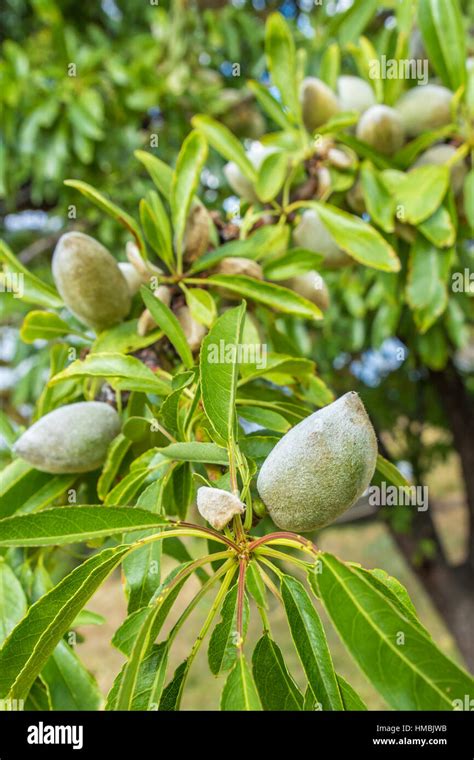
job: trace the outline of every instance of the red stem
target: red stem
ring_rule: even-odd
[[[186,527],[199,530],[200,531],[208,534],[213,537],[218,539],[221,543],[223,540],[226,544],[237,552],[241,552],[239,546],[226,536],[222,533],[212,530],[212,529],[195,524],[178,520],[170,520],[170,524],[171,524],[177,527]]]

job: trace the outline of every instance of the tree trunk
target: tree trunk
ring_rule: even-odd
[[[465,488],[466,501],[469,514],[469,532],[467,562],[474,573],[474,405],[460,375],[453,364],[449,364],[443,372],[431,372],[430,375],[433,383],[439,395],[441,404],[445,412],[449,426],[452,432],[454,447],[459,455]]]

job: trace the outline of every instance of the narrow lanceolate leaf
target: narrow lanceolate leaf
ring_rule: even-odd
[[[292,35],[286,22],[278,11],[269,16],[266,24],[265,37],[265,50],[273,84],[278,88],[282,102],[286,105],[294,120],[299,121],[300,113],[300,106],[298,94],[298,80],[295,48]]]
[[[281,651],[275,642],[267,635],[263,635],[255,647],[252,659],[253,674],[262,705],[264,710],[273,711],[302,711],[304,698],[286,667]]]
[[[323,566],[318,578],[318,585],[323,602],[341,638],[361,669],[390,706],[397,710],[453,710],[453,701],[474,694],[474,683],[471,677],[441,652],[400,607],[384,593],[376,588],[364,576],[329,554],[322,554],[321,558]]]
[[[64,184],[78,190],[89,200],[121,224],[132,234],[141,253],[144,255],[146,250],[145,244],[138,225],[134,219],[122,209],[89,184],[79,180],[65,180]]]
[[[184,442],[174,443],[159,450],[162,455],[174,460],[201,463],[228,465],[228,453],[226,449],[213,443],[193,441],[191,442]]]
[[[242,172],[246,176],[252,181],[256,181],[256,171],[249,159],[247,157],[243,147],[240,142],[227,127],[208,116],[202,115],[192,117],[192,122],[193,126],[203,133],[210,145],[227,160],[235,162]]]
[[[285,153],[277,151],[268,155],[264,160],[259,170],[257,182],[255,187],[258,197],[264,202],[268,202],[275,198],[280,191],[287,174],[288,166],[288,157]]]
[[[179,153],[171,187],[171,207],[176,247],[179,263],[182,256],[182,248],[186,223],[192,200],[198,186],[201,172],[207,157],[207,143],[201,132],[193,131],[186,138]]]
[[[78,711],[83,710],[95,711],[99,709],[102,699],[96,681],[86,669],[75,652],[64,641],[60,641],[56,648],[41,672],[41,678],[48,687],[52,710]]]
[[[244,655],[239,656],[235,665],[228,677],[222,693],[221,702],[221,710],[226,711],[262,711],[262,706],[252,674],[244,656]]]
[[[154,393],[161,395],[167,395],[170,390],[169,385],[138,359],[131,356],[125,356],[119,353],[88,354],[84,360],[77,360],[73,362],[64,370],[55,375],[48,384],[53,386],[61,382],[78,378],[99,377],[107,378],[112,386],[119,389],[140,391]]]
[[[345,711],[366,711],[367,707],[361,698],[349,683],[341,676],[337,674],[337,679]]]
[[[71,626],[78,613],[101,584],[129,550],[129,546],[120,546],[112,549],[107,549],[92,557],[76,568],[50,591],[31,606],[26,614],[9,635],[0,651],[0,697],[25,698],[31,686],[57,645],[63,635]]]
[[[239,644],[237,626],[238,584],[235,584],[228,592],[223,603],[221,611],[221,621],[215,626],[209,642],[208,655],[208,661],[211,672],[215,675],[228,671],[233,665],[237,657]],[[245,639],[248,624],[249,610],[248,600],[245,596],[243,612],[243,629],[242,634]]]
[[[212,426],[217,434],[225,443],[233,438],[235,418],[235,400],[237,383],[239,346],[241,342],[245,310],[245,302],[239,306],[224,313],[216,322],[202,343],[200,358],[202,400],[205,412]]]
[[[89,540],[100,537],[108,536],[127,531],[157,527],[157,531],[168,523],[165,517],[140,509],[127,507],[113,508],[105,508],[101,506],[67,506],[45,510],[36,514],[9,517],[0,521],[0,546],[36,546],[57,545]]]
[[[181,698],[183,685],[188,672],[188,660],[184,660],[177,668],[171,681],[167,685],[164,690],[159,705],[159,711],[178,711]]]
[[[149,153],[138,149],[134,154],[137,159],[144,165],[154,183],[164,198],[169,200],[171,195],[171,188],[173,176],[173,170],[165,162]]]
[[[130,710],[135,711],[157,711],[161,699],[168,660],[168,646],[166,641],[152,646],[149,653],[141,662],[136,681],[136,687],[131,701]],[[118,693],[125,668],[125,666],[117,677],[107,699],[106,710],[116,710]]]
[[[272,283],[260,281],[244,275],[214,275],[207,278],[207,283],[224,288],[256,302],[264,305],[276,311],[287,314],[291,314],[312,320],[322,318],[322,311],[313,303],[289,289]]]
[[[383,183],[382,179],[377,171],[370,162],[367,161],[362,164],[360,173],[364,197],[368,212],[375,222],[386,232],[393,232],[394,227],[395,200]]]
[[[25,594],[19,581],[11,568],[4,559],[0,557],[0,645],[5,640],[11,631],[19,621],[25,615],[27,608],[27,602]]]
[[[462,17],[458,0],[420,0],[418,4],[418,22],[424,45],[431,63],[445,85],[454,91],[465,83],[466,71],[466,58],[465,35]]]
[[[383,457],[379,454],[377,458],[376,466],[377,472],[391,484],[403,488],[410,488],[410,483],[396,466],[388,460]]]
[[[358,217],[328,204],[316,203],[307,205],[314,205],[323,223],[340,248],[357,261],[365,265],[382,271],[395,272],[400,270],[401,264],[394,250],[380,234],[370,225]]]
[[[182,328],[178,320],[169,307],[151,293],[147,288],[143,286],[140,291],[144,302],[151,314],[154,320],[163,331],[174,347],[184,363],[185,367],[189,369],[193,367],[193,359],[191,351]]]
[[[41,280],[30,272],[19,260],[3,240],[0,240],[0,261],[3,265],[5,274],[14,275],[11,279],[10,286],[14,293],[15,297],[19,298],[23,301],[48,308],[60,308],[64,305],[62,300],[56,290],[51,286]]]
[[[282,596],[293,640],[310,685],[323,710],[343,710],[342,699],[323,627],[319,617],[303,585],[297,580],[289,576],[284,576],[281,585]]]
[[[273,121],[285,130],[291,129],[292,125],[291,122],[283,110],[280,103],[271,95],[267,87],[254,80],[247,81],[248,88],[252,91],[260,105],[263,109]]]
[[[161,560],[163,541],[152,541],[130,553],[123,561],[122,569],[125,580],[128,599],[128,614],[147,605],[160,583]],[[148,486],[140,496],[137,502],[137,508],[150,511],[153,515],[161,513],[161,496],[163,485],[160,478]],[[143,531],[136,531],[126,534],[124,542],[132,543],[153,533],[153,529]]]

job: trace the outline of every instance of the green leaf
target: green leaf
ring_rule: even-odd
[[[270,259],[264,263],[264,269],[265,277],[269,279],[278,281],[288,279],[318,269],[323,260],[323,255],[308,250],[303,248],[294,248],[287,251],[280,257]]]
[[[27,609],[27,600],[21,584],[12,570],[3,557],[0,557],[0,643],[1,645],[16,625],[26,613]]]
[[[283,104],[287,107],[292,118],[300,123],[301,109],[299,99],[299,87],[294,40],[286,22],[281,13],[275,12],[268,17],[265,29],[265,49],[268,67],[270,71],[273,84],[278,88]]]
[[[167,214],[161,201],[157,193],[153,192],[148,195],[149,200],[141,199],[139,206],[140,219],[145,235],[147,241],[157,255],[165,264],[171,272],[174,267],[174,261],[171,242],[171,230]]]
[[[51,476],[51,474],[41,472],[30,467],[24,460],[16,459],[1,471],[0,485],[0,518],[8,517],[17,512],[27,513],[42,509],[50,504],[63,494],[76,480],[77,475],[61,475]]]
[[[410,484],[397,467],[387,459],[378,454],[376,466],[377,472],[391,484],[397,487],[410,487]]]
[[[137,676],[135,689],[130,704],[130,711],[157,711],[162,694],[168,661],[168,646],[165,641],[157,645],[153,645],[148,655],[141,661]],[[124,666],[116,679],[107,699],[106,710],[116,710],[118,693],[125,668]]]
[[[221,609],[221,620],[215,627],[210,638],[208,652],[208,659],[209,667],[213,675],[218,675],[229,670],[235,663],[239,650],[239,644],[237,628],[238,584],[236,583],[227,593]],[[244,640],[248,625],[249,611],[249,603],[245,595],[243,610],[243,629],[242,633]]]
[[[336,92],[337,86],[337,81],[340,72],[341,58],[341,54],[340,49],[337,43],[331,43],[325,50],[322,56],[319,74],[320,79],[327,84],[330,89]]]
[[[238,405],[238,416],[243,418],[248,421],[258,424],[266,429],[284,433],[288,431],[292,424],[280,414],[272,410],[262,408],[257,406],[245,405]]]
[[[78,613],[101,584],[129,550],[129,546],[121,546],[111,549],[107,549],[91,557],[65,577],[51,590],[30,607],[27,613],[12,631],[0,650],[0,696],[20,699],[25,698],[36,677],[42,669],[64,633],[69,629]]]
[[[324,710],[343,710],[343,704],[325,634],[319,617],[303,585],[296,579],[286,575],[282,578],[281,591],[293,641],[297,651],[310,685],[313,691]]]
[[[283,152],[277,151],[266,156],[259,169],[257,181],[255,187],[256,192],[261,201],[268,202],[275,198],[280,191],[287,175],[288,169],[288,155]]]
[[[0,239],[0,262],[2,262],[4,271],[3,280],[5,280],[5,275],[12,274],[10,288],[13,292],[15,296],[26,302],[42,306],[46,308],[60,308],[64,306],[63,302],[56,290],[32,274],[20,261],[14,254],[4,241]]]
[[[301,711],[303,704],[303,697],[296,684],[286,667],[281,651],[277,645],[266,633],[258,642],[255,648],[252,659],[252,668],[254,678],[263,708],[267,711]]]
[[[394,161],[400,168],[405,169],[411,166],[414,162],[418,155],[429,147],[434,143],[451,136],[456,127],[452,123],[436,129],[425,132],[409,142],[395,154]]]
[[[127,439],[124,435],[120,434],[112,441],[108,449],[106,460],[103,466],[97,485],[97,492],[101,500],[105,499],[117,475],[124,458],[131,446],[131,441]]]
[[[263,110],[268,114],[272,120],[284,130],[288,130],[293,128],[292,124],[283,110],[279,102],[273,97],[265,86],[254,80],[249,80],[247,83],[248,88],[252,91]]]
[[[400,221],[406,221],[414,225],[418,225],[432,215],[441,204],[449,185],[449,170],[447,166],[427,165],[413,169],[407,173],[389,170],[383,172],[382,176],[383,180],[388,186],[395,197],[397,207],[401,207],[403,217],[399,214]]]
[[[226,449],[213,443],[193,441],[191,442],[181,442],[171,444],[159,450],[162,455],[174,460],[201,463],[211,463],[221,465],[228,465],[228,454]]]
[[[163,332],[159,329],[155,329],[142,336],[138,334],[137,330],[138,326],[138,319],[132,319],[118,324],[101,332],[96,338],[91,348],[91,353],[118,353],[125,354],[134,352],[147,347],[160,340],[163,336]]]
[[[228,677],[222,693],[221,702],[221,710],[226,711],[262,711],[262,706],[252,674],[244,656],[244,655],[239,656],[235,665]]]
[[[432,299],[436,291],[436,287],[439,277],[439,269],[438,265],[439,255],[439,251],[421,236],[418,236],[411,247],[408,268],[407,288],[406,291],[408,302],[412,309],[422,308],[428,305]]]
[[[65,180],[64,184],[75,189],[80,191],[85,197],[117,221],[123,226],[132,234],[139,249],[144,257],[146,254],[146,248],[138,225],[133,218],[118,206],[90,185],[80,180]]]
[[[418,229],[435,247],[446,247],[451,246],[455,243],[456,237],[456,230],[448,210],[444,206],[440,206],[434,213],[423,222],[418,225]]]
[[[199,115],[192,118],[191,122],[194,127],[203,133],[210,145],[227,160],[235,162],[246,177],[254,182],[257,178],[257,174],[255,169],[250,161],[247,157],[245,151],[240,142],[232,133],[229,129],[209,116]]]
[[[177,161],[171,189],[171,204],[175,241],[179,271],[181,271],[183,242],[186,224],[193,197],[198,187],[201,173],[207,157],[207,142],[199,131],[192,131],[183,142]]]
[[[185,367],[191,369],[194,365],[192,353],[188,344],[182,328],[177,318],[168,306],[154,296],[147,288],[143,286],[140,291],[144,302],[155,321],[163,331],[174,347],[181,358]]]
[[[350,684],[341,676],[337,674],[337,679],[345,711],[367,711],[367,707],[360,697]]]
[[[320,554],[323,569],[318,578],[318,584],[323,602],[342,640],[364,673],[390,706],[397,710],[453,710],[453,700],[472,693],[474,684],[470,676],[446,657],[406,614],[402,613],[399,606],[378,590],[361,574],[342,563],[330,554]]]
[[[463,190],[464,196],[464,208],[467,220],[471,228],[474,229],[474,169],[471,169],[465,178]]]
[[[84,337],[84,334],[72,328],[56,314],[48,311],[39,311],[33,310],[27,314],[23,322],[20,332],[21,339],[26,343],[32,343],[36,340],[40,339],[51,340],[61,336],[73,334]]]
[[[134,154],[137,159],[144,165],[154,183],[164,198],[169,200],[171,196],[171,190],[173,175],[173,170],[165,162],[149,153],[138,149]]]
[[[188,673],[188,660],[184,660],[177,668],[171,681],[167,685],[163,692],[159,707],[159,711],[175,711],[179,709],[179,705],[181,698],[183,685]]]
[[[160,583],[161,560],[163,541],[152,541],[135,550],[125,557],[122,565],[122,569],[125,580],[128,599],[128,606],[127,610],[129,614],[146,605],[150,600]],[[161,480],[157,480],[148,486],[138,499],[136,508],[143,510],[148,510],[153,514],[161,514],[162,507],[161,502],[161,497],[163,485]],[[153,533],[153,531],[146,530],[144,531],[135,531],[125,536],[124,542],[132,543]]]
[[[394,231],[395,227],[394,223],[395,201],[393,197],[385,186],[379,174],[370,162],[367,161],[362,164],[360,173],[364,196],[368,212],[375,221],[384,231],[389,233]]]
[[[223,288],[275,310],[287,314],[291,314],[313,320],[322,318],[322,312],[316,305],[289,289],[275,284],[260,281],[244,275],[214,275],[207,278],[207,283]]]
[[[430,62],[444,84],[454,91],[465,83],[466,71],[466,51],[464,26],[459,4],[456,0],[419,0],[418,7],[418,22],[424,45],[429,57]]]
[[[88,354],[84,360],[77,360],[72,363],[64,370],[56,375],[49,381],[49,385],[53,386],[66,380],[84,377],[100,377],[107,378],[112,386],[117,389],[131,390],[155,393],[159,395],[168,395],[170,388],[165,381],[160,378],[150,369],[137,358],[116,353]]]
[[[258,606],[263,609],[267,609],[268,605],[266,595],[266,588],[261,575],[257,562],[254,560],[249,562],[246,577],[246,585],[249,592]]]
[[[214,361],[213,353],[222,345],[238,348],[241,342],[245,310],[245,302],[240,305],[225,312],[217,320],[203,341],[200,354],[200,362],[202,401],[205,413],[216,433],[226,443],[232,440],[234,435],[235,411],[235,403],[238,369],[238,352],[228,361]]]
[[[365,265],[385,272],[398,272],[400,268],[400,262],[394,250],[376,230],[358,217],[348,213],[328,204],[316,203],[308,203],[307,205],[315,207],[323,223],[340,248],[357,261]]]
[[[211,294],[207,290],[197,288],[186,289],[185,293],[186,301],[193,319],[207,327],[210,328],[215,320],[217,313],[216,304]]]
[[[41,546],[72,543],[115,534],[131,530],[139,530],[155,527],[160,528],[167,524],[166,518],[141,509],[128,507],[108,508],[101,506],[69,506],[50,509],[34,514],[15,516],[0,520],[0,546]]]
[[[53,653],[41,671],[41,678],[48,688],[52,710],[75,711],[87,710],[94,711],[98,710],[102,701],[102,697],[95,680],[86,669],[75,652],[64,641],[60,641]]]

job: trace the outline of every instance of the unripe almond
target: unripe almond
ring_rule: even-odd
[[[289,288],[300,295],[313,303],[323,311],[329,307],[330,297],[326,284],[320,274],[315,271],[311,271],[304,274],[288,279],[282,283],[285,287]]]
[[[428,165],[444,165],[456,153],[456,149],[453,145],[442,144],[433,146],[421,154],[414,163],[412,168]],[[450,173],[450,178],[453,191],[457,196],[462,191],[465,177],[467,173],[467,168],[463,160],[460,160],[451,166]]]
[[[227,491],[220,489],[203,486],[198,489],[197,494],[197,504],[198,510],[202,517],[216,530],[222,530],[232,519],[235,515],[242,514],[245,510],[245,506],[238,497]]]
[[[402,147],[404,140],[404,131],[401,119],[397,112],[388,106],[382,105],[376,105],[369,108],[362,116],[358,123],[356,130],[356,137],[360,140],[366,143],[381,153],[386,155],[390,155],[394,153]]]
[[[208,248],[210,237],[210,232],[209,227],[211,220],[209,214],[204,206],[200,203],[196,202],[192,206],[189,213],[186,225],[183,244],[185,260],[189,263],[196,261]]]
[[[18,439],[14,446],[15,453],[37,469],[49,473],[80,473],[94,470],[101,466],[105,460],[109,444],[119,434],[121,427],[120,417],[114,409],[106,403],[93,401],[76,403],[57,408],[38,420]]]
[[[352,262],[351,258],[343,251],[339,247],[322,222],[316,210],[310,209],[304,212],[299,223],[294,230],[293,235],[293,239],[297,246],[322,254],[324,258],[324,267],[330,269],[336,269],[347,265]]]
[[[359,77],[349,75],[339,76],[337,83],[337,94],[341,111],[357,111],[361,114],[376,103],[376,99],[373,89],[368,82]]]
[[[261,266],[255,261],[251,259],[240,257],[231,257],[221,260],[215,270],[220,274],[231,275],[245,275],[259,280],[263,280],[263,271]]]
[[[432,130],[450,123],[451,119],[451,105],[453,94],[449,89],[443,86],[432,84],[419,85],[409,90],[397,101],[395,108],[401,119],[406,134],[411,137],[415,137],[426,131]]]
[[[186,306],[181,306],[176,310],[175,314],[183,330],[189,346],[192,352],[198,351],[201,345],[203,339],[206,334],[206,328],[192,317],[189,308]]]
[[[328,86],[320,79],[313,77],[306,77],[301,84],[300,97],[302,108],[303,121],[307,130],[312,133],[321,125],[325,123],[340,110],[338,101],[336,96]]]
[[[99,331],[118,323],[124,319],[130,310],[131,300],[127,282],[116,261],[110,253],[94,238],[79,232],[72,232],[62,235],[56,246],[52,261],[52,270],[54,279],[59,292],[69,310],[85,324]]]
[[[312,531],[326,526],[353,505],[370,484],[376,466],[377,444],[375,433],[369,418],[357,393],[351,392],[306,418],[284,435],[263,463],[257,482],[258,492],[276,525],[283,530],[298,532]]]

